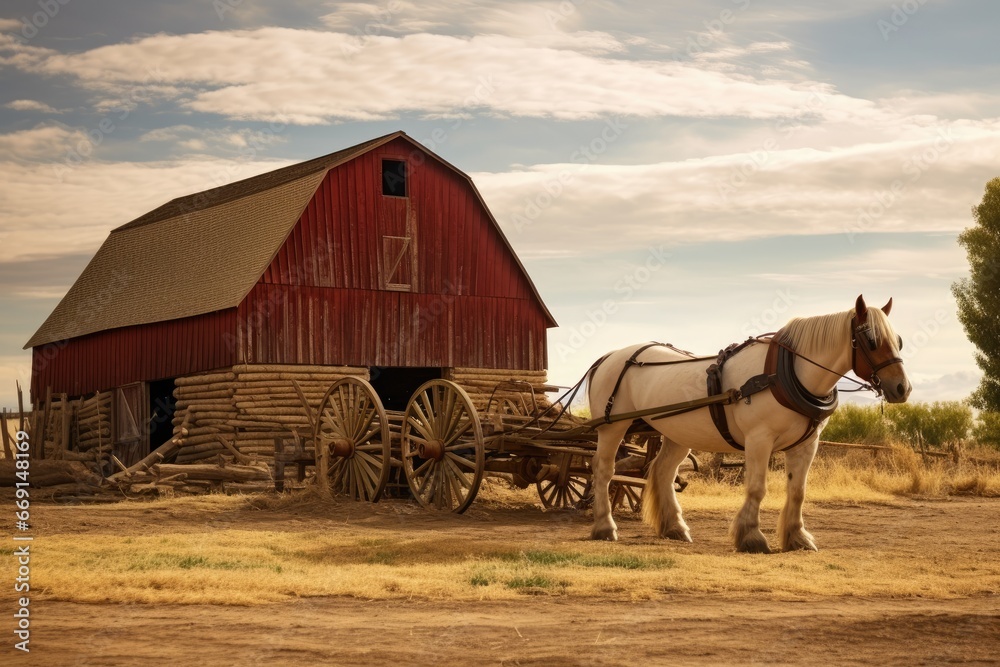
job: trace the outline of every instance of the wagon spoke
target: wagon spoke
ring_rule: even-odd
[[[415,429],[422,435],[424,439],[422,442],[426,443],[434,438],[433,434],[426,429],[426,422],[421,423],[413,417],[408,417],[407,423]]]
[[[382,464],[380,460],[366,451],[359,450],[355,450],[355,454],[354,458],[364,462],[369,466],[380,467]]]
[[[445,448],[447,452],[455,449],[467,447],[468,445],[464,443],[452,444],[459,438],[473,428],[473,424],[471,420],[465,423],[460,429],[456,429],[450,437],[445,442]]]
[[[451,473],[448,474],[449,484],[449,492],[454,496],[456,503],[461,503],[470,485],[465,480],[464,475]]]
[[[476,467],[475,461],[471,461],[467,459],[452,452],[446,452],[446,459],[462,465],[474,471]]]
[[[451,472],[451,477],[462,487],[467,489],[471,487],[471,482],[468,478],[466,473],[459,469],[454,459],[446,459],[448,465]]]
[[[381,425],[376,405],[368,403],[366,406],[366,411],[363,420],[360,421],[355,442],[359,443],[370,439],[370,433],[374,431],[376,432],[381,430]]]
[[[439,432],[442,437],[445,437],[452,432],[457,421],[461,419],[462,411],[461,407],[456,411],[456,404],[458,397],[455,393],[449,392],[446,397],[445,407],[442,411],[443,421],[442,427]]]
[[[362,484],[366,495],[365,498],[370,499],[374,497],[378,479],[372,472],[366,462],[359,457],[355,457],[352,461],[354,463],[356,475]]]
[[[434,464],[434,459],[427,459],[417,468],[413,470],[413,475],[418,478],[426,469]]]
[[[371,443],[375,437],[381,433],[381,424],[377,421],[372,424],[372,427],[361,436],[356,438],[355,441],[359,447],[364,443]]]

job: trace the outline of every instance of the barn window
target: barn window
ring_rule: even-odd
[[[411,237],[389,236],[383,236],[382,281],[384,289],[395,291],[411,291],[413,270],[412,264],[413,258]]]
[[[406,162],[402,160],[396,160],[386,159],[382,161],[382,191],[384,196],[407,197],[407,175]]]

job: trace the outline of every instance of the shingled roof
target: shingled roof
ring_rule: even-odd
[[[238,306],[263,274],[329,170],[401,136],[429,154],[434,155],[401,132],[395,132],[328,155],[173,200],[113,230],[84,271],[24,348],[34,347],[110,329],[189,317]],[[482,200],[468,176],[441,158],[433,156],[465,178]],[[532,284],[537,299],[550,321],[554,322]]]

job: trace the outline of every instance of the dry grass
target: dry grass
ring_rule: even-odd
[[[649,536],[615,544],[586,541],[584,523],[550,529],[539,513],[535,489],[521,490],[487,479],[474,507],[482,514],[529,512],[540,529],[512,540],[504,526],[464,523],[446,518],[437,523],[413,525],[428,516],[415,503],[385,501],[369,521],[330,523],[345,507],[309,491],[297,495],[213,496],[99,506],[85,510],[99,524],[124,528],[45,533],[33,546],[33,587],[47,598],[82,602],[258,604],[310,596],[346,596],[368,599],[399,598],[465,600],[514,598],[526,594],[615,597],[621,599],[649,599],[672,593],[755,594],[782,599],[816,596],[952,597],[994,593],[1000,589],[1000,563],[983,549],[939,553],[932,559],[897,526],[895,538],[855,544],[849,532],[843,545],[830,551],[763,556],[732,553],[720,540],[712,548],[662,543],[631,517],[631,531]],[[807,502],[848,506],[887,505],[896,513],[915,495],[923,498],[953,495],[1000,496],[1000,467],[939,460],[927,463],[909,449],[898,448],[889,453],[823,453],[811,471]],[[701,514],[701,524],[717,524],[720,533],[742,502],[742,486],[694,475],[681,500],[688,516]],[[779,509],[784,499],[784,475],[779,466],[769,474],[765,512]],[[157,516],[179,516],[173,528],[161,528],[154,522]],[[316,529],[315,517],[323,518],[324,529]]]
[[[948,597],[982,594],[1000,589],[1000,564],[984,557],[963,563],[964,576],[941,564],[926,564],[918,572],[883,551],[858,549],[830,554],[797,553],[759,556],[728,553],[717,555],[667,554],[660,544],[630,545],[568,541],[547,542],[544,548],[523,550],[502,540],[454,539],[441,535],[417,539],[403,531],[381,529],[369,532],[349,530],[340,533],[225,530],[202,535],[172,534],[117,539],[111,535],[90,536],[83,540],[69,536],[49,537],[39,546],[34,578],[48,598],[83,602],[256,604],[310,596],[346,596],[362,598],[502,599],[530,593],[596,596],[610,595],[641,600],[672,592],[738,594],[761,593],[780,598],[820,595],[915,596]]]

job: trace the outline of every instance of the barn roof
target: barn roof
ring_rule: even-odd
[[[325,175],[331,169],[388,142],[401,137],[464,177],[482,203],[482,197],[468,176],[402,133],[397,132],[321,157],[219,187],[175,199],[113,230],[66,295],[24,347],[28,348],[81,336],[104,330],[189,317],[238,306],[259,279],[299,219]],[[555,323],[491,213],[489,217],[528,281],[541,309],[554,327]]]

